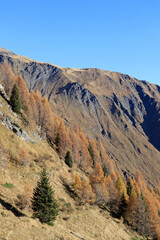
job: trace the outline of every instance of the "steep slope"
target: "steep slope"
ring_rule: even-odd
[[[139,235],[132,231],[118,220],[111,217],[108,211],[104,211],[97,206],[88,204],[81,206],[77,206],[77,202],[69,195],[64,186],[62,179],[65,179],[70,182],[72,177],[72,172],[62,160],[60,160],[56,152],[43,140],[34,136],[35,142],[22,139],[22,136],[17,136],[13,130],[8,128],[7,124],[0,117],[0,191],[0,239],[7,240],[41,239],[46,240],[52,239],[63,240],[61,239],[70,240],[82,239],[89,240],[93,239],[98,240],[110,239],[121,240],[142,239]],[[40,170],[44,167],[46,167],[49,174],[51,184],[55,192],[55,196],[59,204],[59,215],[57,218],[53,227],[41,223],[36,219],[31,218],[32,212],[29,206],[30,198],[32,195],[32,191],[39,179]],[[14,122],[24,126],[19,116],[12,112],[10,107],[4,99],[0,95],[0,115],[6,116]],[[23,199],[26,199],[25,203],[25,207],[22,207]],[[75,166],[74,171],[79,171]],[[33,134],[33,132],[28,132],[28,134]],[[24,198],[19,198],[20,195]]]
[[[37,62],[2,49],[0,49],[0,64],[6,62],[9,64],[16,75],[22,75],[29,89],[39,90],[43,96],[47,96],[51,106],[57,114],[63,117],[68,125],[77,124],[85,131],[85,133],[98,138],[102,140],[106,148],[109,155],[114,159],[120,163],[121,168],[129,174],[133,175],[138,168],[142,172],[150,183],[155,185],[160,182],[159,176],[160,168],[160,135],[158,134],[160,127],[160,87],[143,81],[139,81],[134,78],[124,74],[96,69],[78,69],[62,68],[46,63]]]

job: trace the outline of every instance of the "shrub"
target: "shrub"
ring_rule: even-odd
[[[1,185],[3,186],[11,189],[15,186],[13,184],[7,182],[4,184]]]

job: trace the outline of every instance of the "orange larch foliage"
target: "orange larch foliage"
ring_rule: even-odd
[[[135,177],[136,183],[137,181],[138,186],[142,192],[144,192],[148,191],[145,179],[142,173],[138,170],[137,171]]]
[[[73,186],[76,192],[81,189],[81,180],[79,176],[77,175],[75,175],[75,177],[74,181]]]
[[[91,157],[88,150],[88,143],[86,146],[87,140],[87,139],[83,137],[81,137],[85,134],[82,135],[82,133],[80,130],[79,141],[79,151],[80,159],[80,163],[79,167],[84,170],[85,170],[89,167],[92,166],[93,163],[92,162]]]
[[[142,193],[141,192],[141,191],[139,187],[137,182],[136,181],[134,177],[133,179],[133,185],[132,183],[133,188],[137,195]]]
[[[134,179],[131,179],[132,185],[131,195],[128,197],[125,184],[123,180],[123,176],[119,167],[115,163],[107,154],[102,143],[103,142],[98,142],[93,139],[91,140],[85,136],[84,132],[76,126],[71,130],[65,127],[64,122],[59,116],[55,117],[50,107],[48,100],[42,97],[40,93],[33,91],[29,94],[26,84],[21,76],[16,77],[12,70],[6,63],[0,65],[0,82],[4,85],[6,93],[10,96],[14,84],[16,81],[19,89],[22,107],[28,118],[29,125],[32,127],[38,125],[42,135],[42,133],[53,143],[52,146],[57,146],[57,150],[60,156],[64,157],[67,151],[71,149],[76,166],[81,168],[88,174],[90,174],[90,183],[88,179],[83,180],[78,176],[76,174],[73,188],[83,203],[88,202],[92,203],[95,201],[98,203],[102,201],[109,205],[112,210],[118,208],[121,197],[124,194],[126,200],[128,205],[125,211],[124,216],[129,224],[136,229],[142,234],[156,239],[160,239],[160,190],[155,191],[155,190],[147,185],[144,176],[138,170]],[[26,183],[25,190],[25,202],[29,203],[32,192],[30,186]],[[28,164],[30,157],[23,149],[19,156],[21,159],[25,160],[23,164]],[[1,157],[6,154],[5,149],[2,145],[0,149]],[[102,166],[107,167],[107,172],[109,176],[105,178]]]
[[[116,197],[117,199],[118,193],[118,192],[117,188],[116,188],[114,183],[111,177],[112,176],[108,176],[105,181],[105,185],[107,190],[109,194],[109,200],[110,202],[115,201]]]
[[[95,166],[93,172],[90,177],[90,181],[92,185],[96,184],[100,184],[104,183],[104,173],[102,168],[100,164],[99,163],[95,163]]]
[[[12,70],[6,62],[4,62],[4,63],[0,65],[0,81],[4,87],[5,91],[9,98],[10,98],[12,90],[16,80],[16,77]]]
[[[75,164],[77,165],[75,166],[80,166],[80,157],[79,153],[80,149],[79,144],[79,139],[77,134],[73,131],[72,130],[70,136],[72,143],[72,152]]]
[[[119,194],[120,199],[123,193],[125,197],[127,199],[128,199],[127,190],[122,178],[119,176],[118,177],[116,183],[116,185],[115,185],[119,193]]]
[[[84,180],[80,180],[82,179],[77,175],[75,175],[75,179],[73,185],[73,187],[76,193],[80,199],[81,201],[81,203],[86,203],[86,202],[90,203],[94,203],[95,199],[95,194],[93,192],[91,185],[89,183],[88,179]]]
[[[134,226],[134,228],[137,222],[137,216],[138,202],[137,193],[134,191],[132,191],[128,201],[128,205],[125,213],[125,219],[128,221],[129,225]]]
[[[97,161],[97,163],[101,163],[100,151],[99,153],[98,148],[98,147],[95,140],[93,139],[89,141],[89,145],[92,151],[92,156],[93,160],[92,158],[94,165]]]
[[[28,107],[26,111],[27,117],[28,117],[28,121],[30,126],[34,126],[38,121],[38,111],[35,98],[34,97],[34,92],[32,91],[29,95],[29,102]]]
[[[67,131],[63,121],[61,118],[59,125],[56,138],[55,141],[56,147],[57,145],[57,150],[60,156],[63,157],[65,156],[67,150],[71,150],[72,148],[72,144]]]
[[[42,98],[40,94],[41,93],[36,92],[36,94],[33,90],[33,96],[35,100],[37,108],[37,124],[40,126],[44,125],[43,124],[43,120],[44,112],[42,104]]]
[[[87,178],[85,181],[84,179],[81,183],[81,196],[82,202],[94,203],[95,201],[95,194],[93,192],[91,185],[90,186],[89,181]]]
[[[149,233],[152,237],[153,234],[153,237],[155,233],[158,234],[160,233],[159,231],[160,227],[160,217],[158,211],[158,209],[156,203],[155,198],[151,193],[149,190],[146,192],[145,191],[144,198],[147,205],[148,219],[149,224],[148,229],[149,229],[148,231],[148,235]]]
[[[26,84],[21,76],[18,76],[16,80],[17,85],[19,90],[19,94],[21,102],[21,106],[23,110],[27,110],[29,101],[29,94],[28,89],[26,85]]]
[[[45,98],[43,98],[42,101],[42,105],[41,122],[41,127],[44,133],[46,134],[47,138],[51,140],[52,141],[53,141],[55,136],[54,129],[55,131],[54,127],[55,117],[50,107],[48,100]]]

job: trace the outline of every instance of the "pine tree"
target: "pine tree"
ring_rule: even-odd
[[[19,92],[18,88],[16,84],[14,84],[11,95],[10,100],[10,104],[12,108],[13,111],[17,113],[20,113],[21,108],[21,104],[19,96]]]
[[[37,184],[37,187],[34,189],[32,201],[32,208],[34,212],[33,217],[35,217],[39,219],[41,223],[46,223],[49,225],[53,225],[53,222],[58,214],[58,206],[56,201],[54,198],[54,192],[51,187],[50,185],[48,175],[47,177],[46,169],[43,169],[42,173],[41,171],[41,176],[40,180]]]
[[[71,169],[73,167],[73,163],[72,156],[70,151],[67,151],[65,158],[65,162]]]

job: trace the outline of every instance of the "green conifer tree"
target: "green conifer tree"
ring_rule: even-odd
[[[94,156],[93,149],[91,145],[92,144],[89,144],[88,149],[88,150],[93,162],[93,165],[95,165],[95,161]]]
[[[18,88],[16,84],[14,84],[11,95],[10,100],[10,104],[12,108],[13,111],[17,113],[20,113],[21,108],[21,104],[19,96],[19,92]]]
[[[59,148],[60,142],[60,134],[58,133],[55,139],[55,143],[57,152],[60,153],[60,146]]]
[[[132,186],[130,178],[128,178],[127,183],[127,192],[128,196],[130,196],[132,192]]]
[[[54,192],[51,187],[49,181],[49,179],[46,172],[46,169],[43,169],[42,173],[41,171],[41,176],[40,180],[37,184],[37,187],[34,189],[32,201],[32,208],[34,212],[33,217],[35,217],[39,219],[41,223],[46,223],[49,225],[53,225],[53,222],[58,214],[58,205],[55,199],[54,198]]]
[[[67,151],[65,158],[65,162],[71,169],[73,167],[73,163],[72,156],[70,151]]]
[[[127,207],[127,203],[124,193],[122,193],[119,205],[118,217],[120,218],[122,215],[124,217],[125,216],[125,212]]]
[[[103,165],[103,168],[104,176],[108,177],[106,176],[110,175],[108,174],[108,170],[106,166],[107,165]]]

